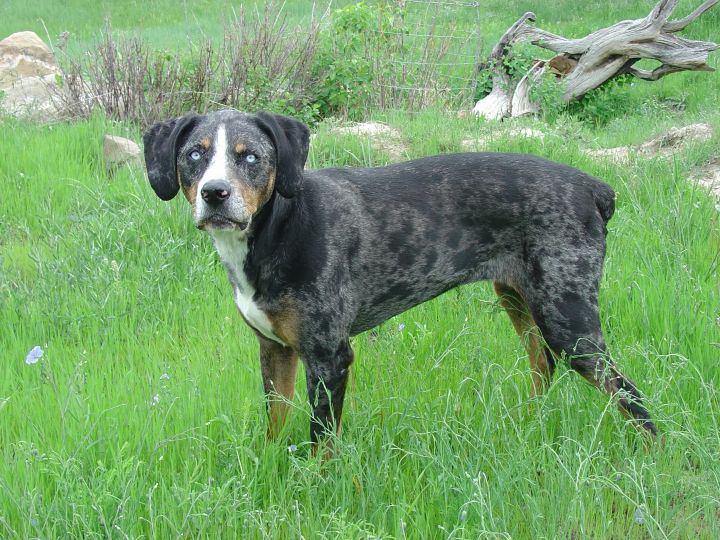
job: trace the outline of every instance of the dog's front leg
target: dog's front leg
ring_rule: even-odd
[[[280,432],[286,420],[294,393],[298,357],[295,351],[276,342],[268,339],[258,334],[258,339],[260,346],[260,355],[262,378],[267,401],[267,407],[269,423],[267,433],[268,438],[272,438]]]
[[[339,433],[340,429],[344,397],[350,366],[354,359],[354,355],[348,340],[344,340],[335,346],[317,345],[313,348],[312,354],[306,356],[305,361],[308,395],[313,412],[310,428],[311,441],[316,444],[323,440],[325,436],[333,432]]]

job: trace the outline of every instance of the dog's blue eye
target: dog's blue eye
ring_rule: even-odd
[[[194,150],[189,155],[190,159],[194,161],[196,161],[200,160],[202,156],[201,152]]]
[[[245,158],[245,160],[249,163],[253,163],[257,160],[257,156],[253,154],[248,154]]]

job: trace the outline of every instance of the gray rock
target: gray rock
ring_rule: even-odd
[[[111,171],[123,165],[142,165],[141,152],[140,147],[134,142],[128,139],[122,137],[110,135],[105,135],[103,142],[103,154],[106,170]]]
[[[709,191],[716,201],[715,208],[720,212],[720,159],[711,160],[690,178],[691,182],[695,183],[700,186]]]
[[[61,74],[53,53],[47,46],[34,32],[17,32],[0,41],[0,110],[20,118],[42,121],[53,121],[62,116],[57,104],[61,89],[56,83]]]

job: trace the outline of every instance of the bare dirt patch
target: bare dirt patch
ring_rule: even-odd
[[[716,209],[720,212],[720,159],[716,159],[707,164],[696,174],[689,179],[701,186],[710,192],[716,200]]]
[[[372,147],[376,149],[385,151],[393,161],[399,161],[407,158],[408,150],[407,146],[403,143],[401,133],[395,128],[379,122],[362,122],[334,128],[331,132],[341,135],[350,135],[367,137]]]
[[[628,160],[632,156],[647,159],[658,157],[670,157],[686,148],[689,144],[707,142],[713,135],[713,128],[709,124],[697,123],[688,126],[672,128],[665,134],[659,137],[638,145],[595,150],[587,150],[587,154],[594,158],[622,161]],[[693,175],[689,180],[701,186],[710,192],[718,203],[716,207],[720,210],[720,160],[713,160],[702,168],[699,172]]]
[[[587,154],[594,158],[606,158],[620,160],[627,160],[633,155],[646,158],[671,156],[681,150],[688,144],[705,142],[713,136],[713,128],[708,124],[698,123],[682,127],[671,128],[667,133],[659,137],[638,145],[625,146],[606,149],[588,150]]]
[[[523,137],[528,138],[535,138],[542,141],[545,137],[545,133],[537,129],[529,128],[512,128],[506,131],[496,131],[492,135],[478,137],[473,139],[464,139],[461,143],[462,149],[466,151],[474,151],[486,148],[492,141],[502,137],[519,138]]]

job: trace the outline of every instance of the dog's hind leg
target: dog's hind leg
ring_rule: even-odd
[[[495,281],[494,287],[499,299],[499,303],[507,312],[515,330],[525,346],[527,351],[532,375],[532,397],[541,395],[550,383],[555,369],[555,360],[544,345],[538,328],[530,313],[529,307],[518,291],[505,283]]]
[[[258,334],[258,340],[260,344],[260,351],[261,371],[266,398],[269,423],[267,433],[268,439],[276,436],[281,430],[285,423],[294,394],[298,356],[293,350]]]
[[[596,387],[617,398],[618,407],[625,416],[631,419],[636,426],[643,428],[653,435],[658,432],[642,402],[642,397],[634,384],[622,374],[608,354],[601,329],[597,299],[597,289],[587,290],[588,280],[580,280],[564,287],[559,282],[538,284],[528,295],[528,304],[547,344],[558,357],[567,356],[571,367]]]

